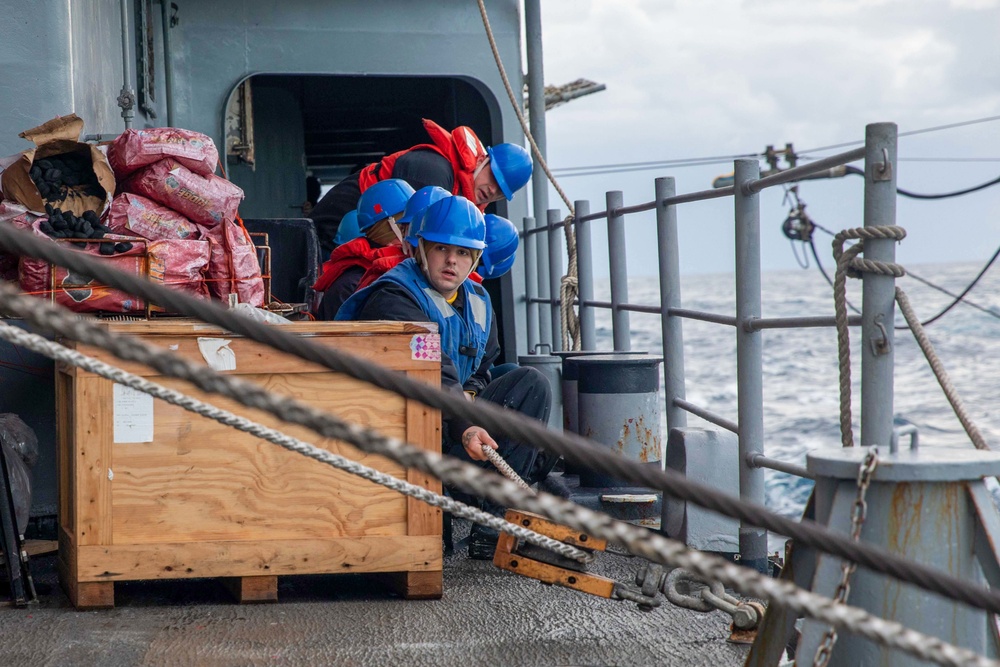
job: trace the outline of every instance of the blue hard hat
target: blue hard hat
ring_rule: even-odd
[[[461,196],[451,196],[443,199],[429,206],[425,211],[415,236],[425,241],[481,250],[485,247],[486,226],[484,216],[472,202]]]
[[[490,159],[490,166],[494,177],[508,201],[512,199],[515,192],[521,189],[527,183],[531,176],[533,163],[530,153],[520,146],[508,143],[502,143],[485,149]]]
[[[426,186],[416,191],[407,202],[405,208],[403,215],[397,222],[400,224],[412,224],[419,220],[425,209],[429,206],[445,197],[451,196],[451,193],[439,186]]]
[[[360,231],[358,221],[358,214],[356,210],[350,210],[342,219],[339,225],[334,241],[335,245],[341,245],[361,236],[362,232]]]
[[[373,184],[362,193],[357,207],[359,227],[361,232],[365,232],[380,221],[403,212],[407,202],[414,193],[414,189],[405,181],[401,179],[388,179]]]
[[[497,278],[508,272],[514,263],[519,242],[518,230],[511,221],[503,217],[492,214],[484,215],[486,227],[486,248],[483,252],[481,259],[481,267],[478,272],[485,279]]]

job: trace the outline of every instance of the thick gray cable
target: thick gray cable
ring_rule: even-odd
[[[368,452],[381,454],[408,467],[418,468],[460,488],[507,506],[515,506],[544,515],[559,523],[626,546],[632,552],[651,561],[686,569],[705,579],[719,581],[750,597],[765,598],[792,610],[920,658],[948,665],[980,665],[984,667],[1000,667],[999,663],[853,607],[849,607],[786,582],[768,577],[720,558],[688,549],[684,544],[587,509],[548,494],[530,494],[511,481],[460,460],[421,450],[394,438],[388,438],[374,430],[343,422],[294,399],[273,395],[255,385],[193,363],[127,335],[116,334],[36,298],[17,294],[12,286],[0,282],[0,306],[42,328],[109,351],[122,359],[143,363],[168,376],[185,380],[205,391],[219,393],[251,408],[262,409],[284,420],[305,426],[324,436],[342,440]]]
[[[488,402],[471,402],[333,348],[316,345],[307,339],[229,311],[216,303],[199,300],[148,280],[116,270],[90,256],[6,225],[0,225],[0,245],[17,255],[35,257],[70,269],[179,313],[211,323],[274,348],[414,400],[490,430],[563,456],[570,463],[605,473],[638,486],[663,491],[671,496],[789,537],[818,550],[941,595],[995,613],[1000,613],[1000,593],[951,576],[864,542],[856,543],[814,522],[789,520],[761,506],[736,498],[689,479],[673,470],[656,470],[617,455],[573,434],[559,434],[532,420],[526,420]],[[65,336],[85,335],[54,316],[58,311],[36,298],[20,296],[12,286],[0,284],[0,311],[6,303],[11,311],[23,313],[41,330],[52,332],[57,325]],[[430,464],[422,457],[414,456],[412,466],[432,473]],[[110,337],[104,332],[102,347],[114,350],[121,337]],[[300,411],[291,411],[296,420],[305,418]],[[126,346],[115,354],[128,354]],[[371,444],[365,451],[374,451]]]
[[[266,440],[287,449],[388,488],[459,516],[490,527],[582,563],[593,563],[594,555],[504,520],[478,509],[379,471],[206,403],[123,370],[16,327],[0,322],[0,338],[52,359],[78,367],[115,382],[135,389],[197,414]]]

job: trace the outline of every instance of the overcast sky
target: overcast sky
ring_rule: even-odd
[[[845,150],[814,151],[809,149],[863,139],[867,122],[897,122],[900,133],[1000,115],[1000,0],[542,0],[545,82],[558,85],[582,77],[606,84],[607,90],[550,110],[547,115],[548,161],[553,168],[754,153],[790,142],[801,154],[821,157]],[[932,203],[900,198],[896,219],[910,234],[896,252],[904,264],[987,259],[1000,244],[1000,185],[980,192]],[[897,185],[917,193],[942,193],[979,184],[1000,176],[1000,119],[959,128],[900,138]],[[731,198],[685,205],[679,210],[684,273],[729,271],[733,267]],[[652,200],[654,177],[675,176],[679,193],[708,189],[715,176],[732,171],[732,161],[718,165],[559,179],[571,199],[590,199],[593,210],[603,210],[605,190],[623,190],[626,205]],[[833,230],[862,225],[862,177],[850,176],[841,179],[803,182],[798,192],[816,222]],[[779,229],[788,212],[780,186],[762,194],[761,220],[764,270],[797,267],[790,245]],[[655,255],[649,252],[652,224],[648,216],[631,221],[629,269],[632,275],[655,274]],[[829,236],[817,233],[817,244],[829,267]],[[549,206],[563,206],[552,189]],[[961,159],[966,161],[921,161],[912,158]],[[595,248],[606,247],[595,236]]]

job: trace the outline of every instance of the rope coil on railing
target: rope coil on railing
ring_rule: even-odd
[[[860,609],[844,606],[784,581],[774,579],[733,564],[721,558],[689,550],[685,545],[638,527],[607,517],[547,494],[529,494],[515,484],[472,465],[409,446],[396,439],[386,437],[373,430],[343,422],[295,400],[274,395],[254,385],[195,364],[126,335],[114,334],[35,298],[18,295],[12,287],[0,283],[0,307],[18,314],[37,326],[107,350],[121,358],[146,364],[169,376],[184,379],[206,391],[220,393],[247,406],[262,409],[285,420],[306,426],[326,437],[340,439],[365,451],[382,454],[406,466],[426,471],[463,490],[483,496],[507,506],[515,505],[587,533],[627,546],[634,553],[655,562],[686,569],[707,580],[717,580],[751,597],[765,598],[843,630],[847,630],[918,657],[948,665],[977,665],[996,667],[1000,664],[969,651],[872,615]]]
[[[151,301],[176,312],[224,327],[229,331],[401,395],[496,432],[563,456],[570,463],[600,470],[612,476],[654,490],[786,536],[811,547],[919,587],[991,612],[1000,612],[1000,594],[864,543],[856,544],[811,521],[795,522],[752,503],[747,503],[694,482],[671,470],[654,470],[599,448],[578,436],[557,433],[487,403],[474,403],[328,347],[318,346],[305,339],[225,310],[222,306],[173,291],[142,278],[120,272],[82,253],[72,251],[8,226],[0,225],[0,245],[17,255],[35,257],[64,266],[116,288]],[[55,318],[52,305],[19,295],[12,286],[0,284],[0,306],[24,315],[36,327],[73,338],[89,334],[82,323]],[[405,450],[393,453],[408,465],[434,474],[448,483],[461,487],[469,483],[460,466],[429,459],[426,452]],[[320,435],[348,440],[351,432],[331,427],[314,410],[294,403],[281,418],[319,429]],[[492,485],[489,475],[485,487],[473,491],[507,507],[515,502],[528,511],[546,512],[503,495],[503,488]],[[100,345],[127,359],[134,353],[123,336],[111,336],[99,330]],[[251,407],[274,406],[275,397],[250,390],[235,395],[237,400]],[[365,452],[386,453],[386,438],[366,432]],[[574,514],[552,519],[588,531]],[[211,376],[198,385],[207,391],[219,391],[219,380]],[[174,362],[157,362],[163,374],[175,370]],[[617,530],[617,524],[600,523],[594,530],[610,525]],[[641,540],[649,538],[648,531],[640,532]],[[648,557],[661,562],[654,552]],[[634,552],[644,556],[648,549]]]
[[[893,225],[846,229],[836,234],[832,243],[836,269],[834,281],[834,294],[835,316],[838,341],[838,350],[840,402],[840,421],[842,445],[846,447],[854,447],[852,422],[850,349],[846,289],[846,277],[859,277],[861,272],[865,272],[902,277],[906,272],[900,265],[874,260],[867,260],[857,257],[863,250],[864,239],[883,239],[902,240],[906,235],[905,228]],[[844,241],[855,238],[858,243],[844,250]]]

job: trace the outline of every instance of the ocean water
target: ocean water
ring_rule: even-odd
[[[764,451],[767,456],[804,466],[806,453],[817,448],[840,447],[838,371],[836,331],[833,327],[763,331]],[[966,298],[991,312],[983,312],[961,302],[925,330],[971,417],[988,443],[1000,443],[1000,268],[987,273]],[[894,414],[896,425],[913,424],[918,428],[920,447],[973,447],[909,330],[895,330]],[[686,400],[736,422],[737,416],[736,331],[730,326],[683,320]],[[806,270],[771,272],[762,275],[762,313],[764,317],[834,315],[832,288],[815,267]],[[680,295],[683,308],[735,315],[735,277],[731,274],[683,276]],[[780,514],[798,519],[812,487],[811,481],[775,471],[766,470],[766,504]],[[977,262],[907,266],[915,274],[958,295],[983,267]],[[922,321],[936,314],[953,299],[907,276],[898,281]],[[661,336],[658,316],[630,312],[631,348],[661,355]],[[852,409],[855,444],[860,441],[860,327],[851,327]],[[659,305],[657,278],[636,277],[629,280],[629,303]],[[596,311],[598,348],[612,349],[611,311]],[[861,308],[861,280],[848,280],[848,300]],[[610,300],[609,282],[595,283],[595,299]],[[718,428],[690,414],[687,425]],[[905,325],[897,307],[897,325]]]

